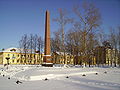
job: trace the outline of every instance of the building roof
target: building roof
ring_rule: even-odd
[[[20,50],[18,48],[12,47],[10,48],[8,48],[0,52],[18,52],[19,54]]]
[[[64,55],[64,52],[54,52],[59,55]],[[70,53],[65,52],[65,55],[70,55]]]
[[[24,49],[12,47],[10,48],[8,48],[2,51],[0,51],[1,52],[9,52],[12,53],[10,52],[20,53],[24,53]],[[31,53],[31,49],[27,49],[27,53]],[[34,50],[32,50],[32,53],[34,53]],[[37,52],[36,51],[36,53],[37,53]]]

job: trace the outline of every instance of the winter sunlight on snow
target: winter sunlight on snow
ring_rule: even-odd
[[[48,90],[68,90],[66,89],[73,90],[112,90],[119,90],[120,88],[120,69],[118,68],[108,68],[96,67],[86,68],[88,67],[83,68],[78,66],[70,67],[60,67],[56,66],[52,67],[43,67],[39,65],[9,65],[8,68],[6,66],[0,65],[0,90],[8,90],[9,87],[9,90]]]

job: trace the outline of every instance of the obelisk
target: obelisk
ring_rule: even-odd
[[[46,12],[45,25],[45,46],[44,51],[43,64],[41,65],[51,67],[53,66],[52,57],[51,59],[51,54],[50,41],[50,15],[48,9]]]

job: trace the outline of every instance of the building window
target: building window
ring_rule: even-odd
[[[26,63],[26,60],[24,60],[24,63]]]
[[[14,60],[11,61],[14,63]]]
[[[7,55],[10,56],[10,54]]]
[[[17,64],[19,61],[20,60],[17,60]]]
[[[15,59],[17,57],[12,57],[12,59]]]
[[[19,58],[19,53],[18,56]]]

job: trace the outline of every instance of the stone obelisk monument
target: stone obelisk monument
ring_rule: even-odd
[[[44,51],[43,64],[41,65],[51,67],[53,66],[52,57],[51,59],[51,54],[50,41],[50,15],[48,9],[46,12],[45,25],[45,46]]]

